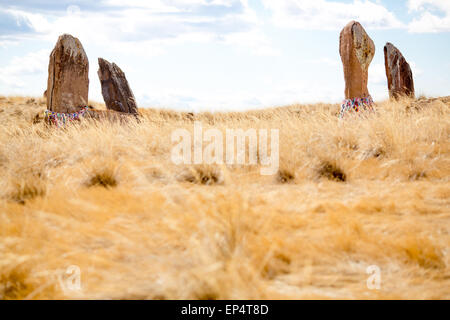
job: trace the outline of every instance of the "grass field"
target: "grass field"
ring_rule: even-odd
[[[0,299],[307,299],[314,298],[337,299],[450,299],[450,100],[378,102],[375,115],[337,120],[338,105],[297,105],[240,113],[210,113],[192,114],[160,110],[142,110],[142,121],[123,124],[85,120],[63,129],[45,127],[41,115],[45,109],[44,99],[25,97],[0,97]],[[193,120],[201,121],[204,128],[276,128],[280,130],[280,169],[275,176],[260,176],[258,166],[176,165],[171,162],[171,133],[180,127],[192,131]],[[72,276],[65,272],[69,266],[78,266],[81,276],[81,290],[67,290],[63,284]],[[380,267],[381,285],[378,290],[369,290],[367,267],[372,265]]]

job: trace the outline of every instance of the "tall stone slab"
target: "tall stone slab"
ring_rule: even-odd
[[[385,66],[386,73],[388,84],[389,93],[390,99],[397,99],[404,96],[415,98],[415,94],[413,76],[410,66],[400,51],[395,46],[390,43],[386,43],[384,48]]]
[[[104,59],[100,58],[98,60],[99,66],[98,75],[101,83],[102,93],[107,109],[130,114],[137,115],[138,111],[135,98],[126,78],[124,73],[115,63],[111,63]]]
[[[348,99],[361,98],[370,96],[367,86],[368,80],[368,69],[375,53],[375,46],[373,41],[367,34],[361,24],[355,21],[352,21],[346,25],[340,34],[340,45],[339,50],[344,69],[345,87],[345,98]]]
[[[89,70],[89,64],[87,56],[80,41],[76,38],[68,34],[62,34],[59,38],[50,56],[48,72],[49,72],[46,94],[47,98],[47,109],[54,112],[63,113],[75,113],[88,104],[88,100],[89,80],[88,76]]]

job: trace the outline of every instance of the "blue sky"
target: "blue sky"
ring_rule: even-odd
[[[400,49],[412,67],[417,94],[435,96],[450,95],[450,0],[349,0],[345,1],[306,0],[135,0],[66,1],[0,0],[0,95],[41,95],[46,88],[48,58],[59,34],[70,33],[81,40],[90,61],[90,100],[102,101],[97,71],[97,58],[101,57],[117,63],[125,72],[140,107],[156,107],[195,111],[242,110],[295,103],[324,102],[341,102],[344,94],[343,72],[338,47],[340,30],[351,20],[359,20],[376,44],[376,53],[369,70],[369,90],[375,100],[385,99],[388,95],[384,66],[383,47],[386,42],[391,42]]]

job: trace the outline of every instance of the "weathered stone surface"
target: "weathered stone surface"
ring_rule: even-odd
[[[395,46],[390,43],[387,43],[384,48],[385,64],[386,74],[388,83],[389,95],[391,99],[397,99],[402,96],[415,97],[414,85],[412,72],[410,66],[405,59],[402,54]]]
[[[346,25],[340,34],[340,46],[339,50],[344,69],[345,87],[345,95],[346,99],[351,99],[365,97],[369,97],[369,92],[367,87],[368,79],[368,69],[375,53],[375,46],[372,40],[367,34],[361,25],[361,24],[355,21],[352,21]]]
[[[101,84],[103,97],[107,108],[111,110],[137,115],[138,111],[135,98],[126,78],[124,73],[115,63],[111,63],[101,58],[98,59],[99,67],[98,74]]]
[[[82,107],[87,105],[88,101],[89,77],[88,79],[89,68],[89,64],[87,56],[80,41],[76,38],[68,34],[64,34],[59,37],[54,49],[50,54],[48,82],[47,87],[47,108],[52,111],[62,113],[70,113],[77,112]]]

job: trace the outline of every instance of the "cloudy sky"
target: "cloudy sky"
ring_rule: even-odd
[[[359,20],[376,44],[376,54],[369,70],[369,90],[376,101],[388,96],[384,67],[383,46],[389,41],[398,47],[412,66],[417,94],[433,95],[450,95],[450,0],[194,0],[41,0],[0,0],[0,95],[41,95],[46,88],[48,58],[59,34],[70,33],[81,40],[90,62],[90,99],[102,101],[97,71],[97,58],[101,57],[117,63],[126,74],[140,107],[159,107],[193,111],[210,110],[240,110],[300,102],[341,102],[344,92],[343,73],[338,48],[340,30],[351,20]]]

